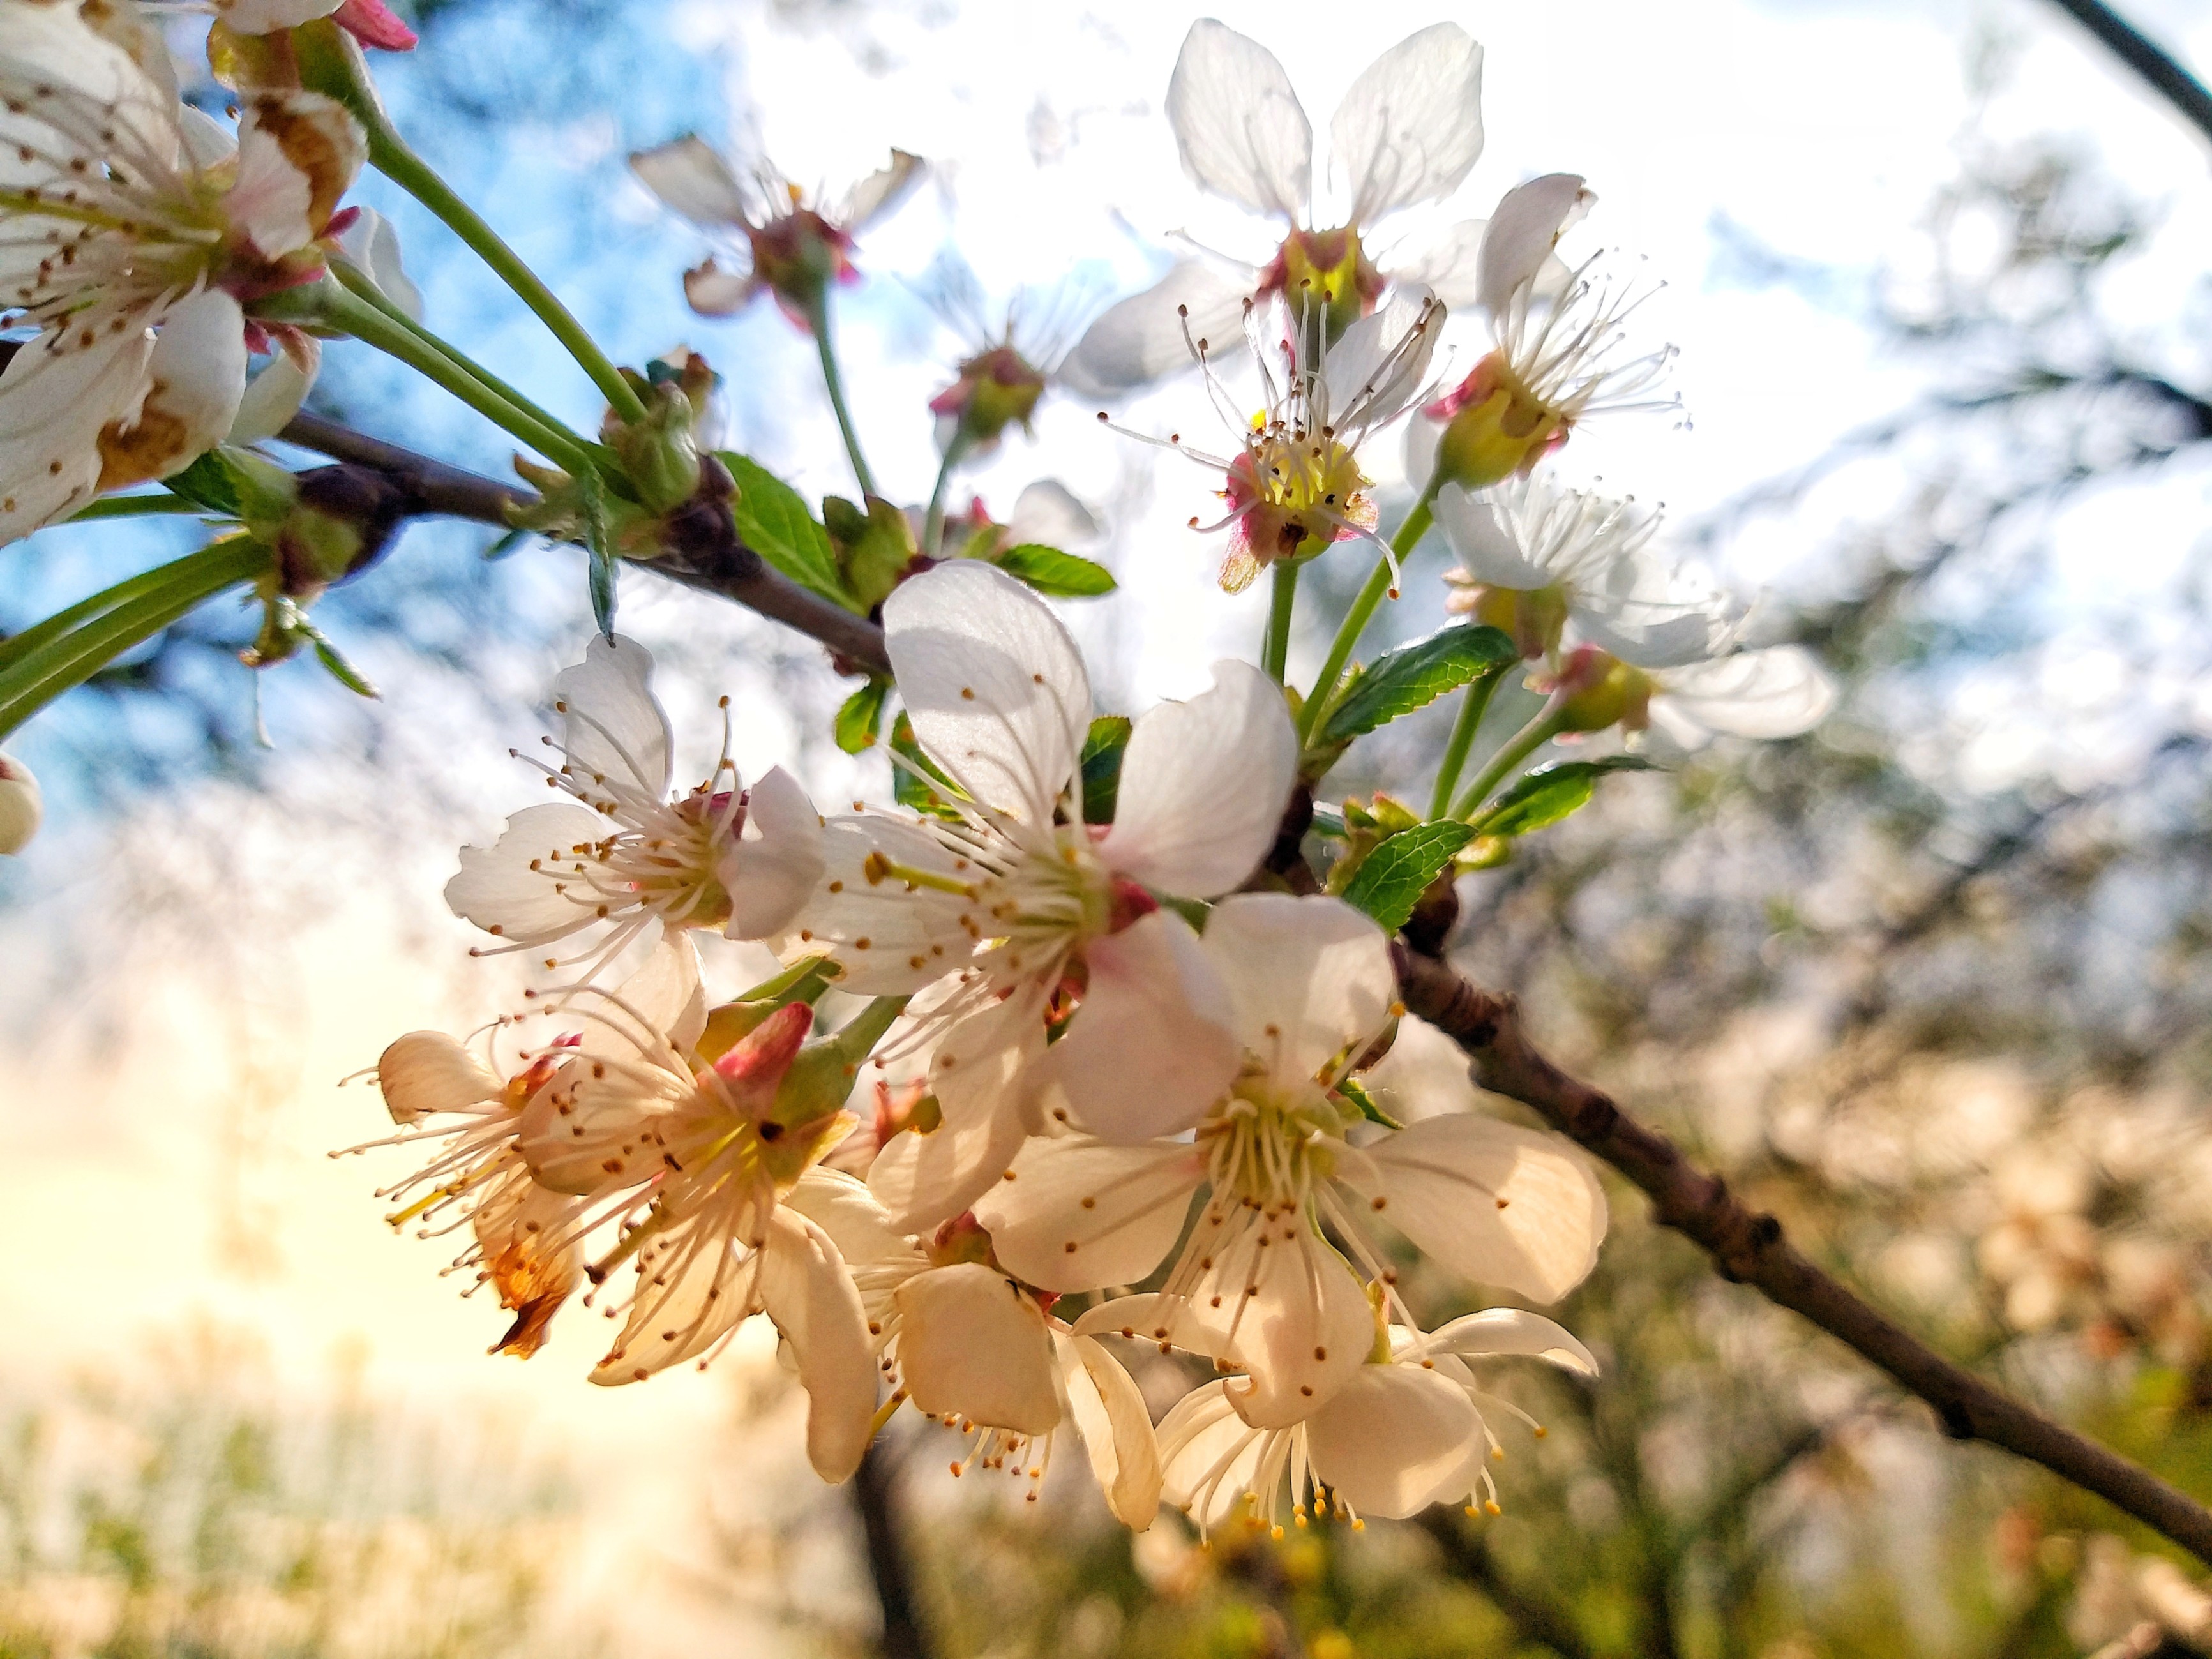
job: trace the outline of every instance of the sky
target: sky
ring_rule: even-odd
[[[703,1567],[699,1522],[732,1488],[794,1480],[788,1401],[741,1432],[730,1375],[669,1374],[642,1388],[598,1391],[582,1382],[601,1334],[572,1315],[529,1364],[483,1357],[501,1320],[437,1276],[438,1245],[390,1234],[371,1189],[404,1173],[404,1154],[325,1155],[380,1132],[372,1086],[337,1084],[407,1029],[465,1029],[511,1005],[519,975],[465,959],[470,932],[436,904],[455,848],[527,800],[504,748],[535,738],[531,692],[584,638],[579,580],[574,617],[502,648],[493,627],[469,641],[490,693],[471,702],[392,649],[370,653],[392,704],[374,739],[326,701],[272,688],[270,792],[215,777],[145,802],[118,828],[64,814],[0,891],[0,984],[61,988],[51,1017],[16,1018],[0,1055],[0,1207],[23,1265],[0,1289],[0,1393],[36,1401],[83,1369],[143,1366],[150,1334],[202,1317],[258,1334],[278,1385],[312,1395],[343,1362],[398,1407],[442,1420],[520,1423],[575,1469],[586,1501],[573,1593],[587,1607],[637,1584],[692,1585]],[[1576,436],[1569,470],[1695,516],[1910,397],[1923,371],[1879,353],[1851,302],[1735,283],[1717,255],[1717,223],[1862,285],[1911,264],[1923,210],[1969,118],[1968,41],[1993,33],[2014,56],[1988,129],[2082,136],[2131,190],[2164,204],[2169,229],[2124,282],[2147,316],[2174,315],[2212,261],[2207,147],[2062,18],[2040,6],[1574,0],[1449,9],[1485,45],[1486,152],[1460,198],[1406,232],[1484,212],[1504,190],[1540,172],[1582,172],[1600,196],[1585,246],[1617,246],[1664,286],[1644,314],[1654,338],[1678,345],[1686,421],[1625,422]],[[955,246],[1001,301],[1026,286],[1066,317],[1144,284],[1174,256],[1176,234],[1226,252],[1253,248],[1252,226],[1183,180],[1158,103],[1191,9],[1139,0],[1107,9],[979,0],[890,8],[677,0],[663,44],[713,137],[757,140],[790,177],[836,191],[900,147],[930,158],[932,181],[860,250],[871,279],[843,297],[839,332],[866,447],[890,494],[925,496],[936,465],[925,405],[961,347],[922,297],[931,263]],[[454,168],[625,361],[688,341],[726,373],[734,441],[811,493],[851,491],[806,342],[768,307],[726,324],[686,317],[676,280],[705,245],[617,173],[621,149],[658,138],[633,113],[543,121]],[[1103,548],[1122,592],[1070,617],[1128,711],[1203,689],[1213,658],[1255,651],[1266,600],[1215,592],[1208,549],[1182,526],[1206,505],[1203,475],[1100,430],[1090,404],[1059,396],[970,481],[1001,516],[1025,482],[1057,476],[1114,521]],[[761,629],[631,575],[624,623],[668,657],[671,712],[703,766],[715,690],[738,696],[738,759],[747,774],[793,763],[825,801],[884,781],[802,734],[838,689],[805,650],[769,660]],[[2053,524],[2058,605],[2172,569],[2202,532],[2203,480],[2179,468],[2154,486],[2071,506]],[[1218,15],[1278,52],[1317,128],[1365,62],[1443,9],[1379,0],[1358,8],[1224,4]],[[459,313],[487,362],[578,423],[597,421],[588,387],[516,321],[481,324],[483,287],[425,240],[430,321]],[[366,375],[374,419],[491,467],[501,452],[446,404]],[[1818,586],[1802,525],[1744,537],[1721,574],[1747,593]],[[620,1653],[677,1655],[731,1614],[726,1601],[672,1589],[659,1614],[625,1620]],[[2212,3],[2142,0],[2136,15],[2184,54],[2212,63]],[[1141,431],[1180,427],[1195,403],[1188,379],[1116,410]],[[544,554],[545,574],[512,577],[538,617],[566,556]],[[723,1369],[741,1377],[774,1365],[763,1339]],[[427,570],[453,544],[428,538],[400,556]],[[2094,668],[2075,660],[2087,721],[2097,714]]]

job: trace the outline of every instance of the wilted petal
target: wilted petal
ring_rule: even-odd
[[[368,158],[366,137],[358,121],[337,100],[317,93],[296,90],[258,94],[246,102],[240,124],[237,178],[224,198],[225,215],[264,258],[275,259],[301,249],[320,235]]]
[[[1157,1512],[1164,1481],[1156,1437],[1142,1394],[1121,1363],[1094,1339],[1080,1335],[1057,1336],[1055,1346],[1070,1410],[1109,1509],[1117,1520],[1138,1532],[1148,1528]]]
[[[982,1425],[1037,1436],[1054,1429],[1061,1415],[1047,1327],[1036,1303],[1003,1273],[981,1263],[964,1263],[920,1273],[900,1285],[893,1297],[900,1314],[898,1358],[901,1377],[918,1410],[927,1415],[957,1414]]]
[[[1798,735],[1819,724],[1835,705],[1837,692],[1834,680],[1807,649],[1793,645],[1746,651],[1715,660],[1667,672],[1661,678],[1661,694],[1652,701],[1654,720],[1663,719],[1687,748],[1712,732],[1754,738],[1778,738]]]
[[[555,708],[565,720],[564,742],[569,769],[579,786],[597,783],[617,792],[658,800],[667,793],[673,736],[666,715],[649,689],[653,662],[647,648],[624,636],[594,635],[587,644],[584,662],[561,671],[555,681]]]
[[[1068,1292],[1135,1283],[1158,1267],[1175,1243],[1206,1167],[1204,1154],[1186,1142],[1118,1146],[1082,1136],[1055,1136],[1028,1139],[1003,1177],[974,1203],[977,1219],[992,1235],[994,1253],[1006,1267],[1041,1289]]]
[[[857,1468],[870,1440],[877,1394],[877,1370],[860,1297],[844,1262],[825,1231],[814,1223],[779,1206],[770,1213],[758,1277],[758,1299],[787,1343],[809,1399],[807,1449],[810,1462],[820,1478],[833,1484],[845,1480]]]
[[[1462,1496],[1471,1489],[1486,1449],[1480,1415],[1465,1390],[1443,1376],[1415,1365],[1378,1364],[1363,1366],[1307,1424],[1308,1447],[1315,1476],[1358,1513],[1389,1518],[1407,1517],[1434,1503]]]
[[[1239,1039],[1285,1082],[1310,1079],[1348,1045],[1380,1035],[1397,994],[1385,937],[1372,921],[1340,899],[1256,893],[1234,895],[1213,907],[1202,942],[1230,992]]]
[[[799,783],[779,766],[757,780],[749,792],[744,826],[741,836],[724,848],[718,860],[717,874],[729,895],[733,910],[725,934],[734,939],[760,939],[781,933],[789,926],[820,882],[824,867],[822,820]]]
[[[1235,887],[1250,875],[1275,839],[1296,771],[1298,744],[1279,686],[1249,664],[1226,659],[1213,665],[1213,687],[1185,702],[1163,702],[1138,719],[1124,756],[1113,825],[1099,845],[1100,854],[1116,872],[1174,896],[1210,899]]]
[[[1296,219],[1309,196],[1311,172],[1311,127],[1280,63],[1266,47],[1211,18],[1194,22],[1184,42],[1168,89],[1165,107],[1187,171],[1198,185],[1261,213]]]
[[[237,301],[222,289],[205,289],[187,298],[168,312],[146,365],[146,394],[133,419],[108,425],[99,434],[100,489],[106,491],[172,475],[220,442],[235,421],[244,392],[247,363],[243,315]]]
[[[1172,912],[1158,911],[1087,946],[1088,987],[1065,1036],[1049,1048],[1036,1068],[1036,1087],[1057,1085],[1078,1126],[1109,1140],[1126,1143],[1188,1129],[1228,1091],[1243,1058],[1227,994],[1189,925]]]
[[[741,227],[748,221],[745,192],[725,158],[696,135],[689,135],[662,145],[630,155],[629,164],[641,182],[674,211],[705,228]]]
[[[1543,1302],[1554,1302],[1582,1281],[1594,1265],[1607,1221],[1606,1198],[1585,1157],[1562,1138],[1471,1114],[1430,1118],[1378,1140],[1364,1149],[1381,1182],[1376,1210],[1425,1253],[1452,1272],[1478,1283],[1498,1285]]]
[[[1598,1362],[1584,1344],[1552,1320],[1522,1309],[1486,1309],[1449,1322],[1429,1335],[1427,1346],[1468,1358],[1518,1356],[1538,1358],[1569,1371],[1595,1379],[1599,1374]]]
[[[977,800],[1040,831],[1050,829],[1054,808],[1069,785],[1091,720],[1091,689],[1080,654],[1067,631],[1048,606],[1016,580],[981,560],[957,560],[903,582],[884,605],[886,648],[916,736],[924,750]]]
[[[394,1122],[410,1126],[434,1113],[467,1111],[501,1101],[504,1084],[462,1045],[443,1032],[424,1030],[407,1033],[387,1046],[378,1061],[376,1080]]]
[[[1547,174],[1510,190],[1501,200],[1488,225],[1479,258],[1479,303],[1496,314],[1507,309],[1517,288],[1535,283],[1553,257],[1558,237],[1585,213],[1596,199],[1579,175]]]
[[[1482,151],[1484,138],[1480,103],[1483,48],[1455,24],[1439,23],[1418,32],[1382,54],[1355,81],[1331,119],[1332,160],[1353,201],[1348,222],[1364,228],[1395,210],[1446,197],[1463,181]]]
[[[1176,370],[1194,366],[1191,343],[1233,337],[1257,276],[1249,272],[1240,279],[1224,275],[1206,259],[1188,258],[1177,263],[1154,287],[1114,304],[1095,320],[1060,364],[1057,377],[1073,391],[1092,397],[1110,398],[1139,388]]]

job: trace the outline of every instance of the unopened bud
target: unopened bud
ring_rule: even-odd
[[[1436,452],[1432,484],[1455,483],[1470,490],[1485,489],[1532,469],[1539,459],[1567,441],[1569,416],[1536,398],[1514,373],[1503,351],[1493,351],[1481,359],[1461,386],[1422,410],[1425,416],[1445,423]]]
[[[624,422],[611,410],[602,423],[602,438],[615,451],[642,505],[653,514],[668,514],[689,500],[700,485],[700,453],[694,434],[696,410],[678,380],[655,382],[629,370],[623,375],[646,405],[646,414],[638,421]]]
[[[823,523],[847,588],[862,607],[872,611],[906,576],[915,573],[918,550],[911,521],[900,507],[881,497],[868,496],[863,507],[836,496],[823,501]]]
[[[1620,724],[1626,732],[1643,731],[1649,724],[1649,701],[1657,688],[1648,675],[1593,646],[1583,646],[1569,655],[1552,686],[1562,732],[1592,733]]]
[[[1522,659],[1545,658],[1558,646],[1569,611],[1565,592],[1559,586],[1524,591],[1479,584],[1455,591],[1447,599],[1448,610],[1503,631],[1513,640]]]
[[[0,855],[17,854],[33,840],[43,820],[42,796],[36,781],[27,768],[11,757],[0,752]]]
[[[995,443],[1009,424],[1018,422],[1027,433],[1035,408],[1046,388],[1046,377],[1010,345],[999,345],[961,362],[955,384],[932,399],[928,408],[939,418],[948,447],[954,436],[976,449]]]
[[[420,492],[409,483],[375,469],[340,463],[296,474],[296,498],[286,515],[270,532],[282,593],[310,601],[326,587],[356,575],[382,556],[407,517],[422,509]]]

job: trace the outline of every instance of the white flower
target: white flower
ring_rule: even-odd
[[[1396,1012],[1396,986],[1383,933],[1371,921],[1337,899],[1251,893],[1215,905],[1200,945],[1228,991],[1245,1066],[1192,1139],[1119,1146],[1081,1133],[1032,1139],[975,1209],[1001,1262],[1027,1282],[1055,1291],[1090,1290],[1142,1280],[1184,1239],[1158,1296],[1119,1302],[1131,1329],[1211,1353],[1249,1372],[1228,1394],[1249,1422],[1275,1427],[1303,1418],[1356,1374],[1371,1342],[1376,1315],[1365,1286],[1322,1232],[1333,1231],[1403,1318],[1384,1257],[1364,1237],[1364,1222],[1378,1214],[1455,1273],[1549,1302],[1565,1295],[1592,1267],[1607,1219],[1603,1194],[1582,1158],[1561,1139],[1472,1115],[1440,1115],[1353,1148],[1344,1133],[1361,1115],[1335,1088]],[[1187,1238],[1182,1223],[1199,1192],[1207,1199]]]
[[[1647,707],[1650,729],[1684,751],[1700,748],[1717,734],[1770,740],[1799,735],[1820,723],[1834,706],[1838,692],[1832,678],[1806,649],[1793,645],[1742,651],[1713,659],[1650,672],[1653,686]]]
[[[42,797],[35,777],[21,761],[0,752],[0,855],[20,854],[35,836],[43,820]]]
[[[246,380],[246,326],[240,302],[312,276],[322,264],[321,237],[366,154],[359,124],[333,100],[305,91],[262,94],[246,99],[236,149],[208,118],[187,110],[120,45],[88,25],[73,1],[0,0],[0,304],[40,332],[0,371],[0,543],[71,513],[95,493],[171,473],[221,440],[233,425]]]
[[[685,275],[685,295],[695,310],[709,316],[732,315],[766,289],[796,325],[809,329],[829,285],[858,279],[849,255],[856,236],[897,207],[921,177],[925,166],[918,157],[894,149],[888,167],[859,182],[841,202],[806,205],[803,192],[763,160],[743,179],[725,158],[694,134],[629,157],[637,177],[668,207],[722,240],[740,266],[726,270],[711,258]]]
[[[1735,621],[1723,595],[1690,586],[1665,569],[1646,550],[1661,520],[1657,509],[1564,486],[1541,471],[1476,495],[1452,483],[1436,495],[1435,514],[1461,563],[1445,577],[1455,590],[1447,599],[1448,609],[1498,627],[1514,636],[1524,658],[1548,657],[1559,650],[1564,629],[1632,664],[1649,668],[1675,666],[1707,659],[1726,644]]]
[[[928,1244],[899,1233],[863,1182],[823,1170],[800,1182],[787,1202],[818,1223],[836,1243],[854,1276],[894,1402],[910,1398],[918,1411],[975,1437],[967,1455],[951,1464],[956,1475],[974,1468],[1006,1468],[1029,1479],[1033,1502],[1061,1429],[1071,1425],[1081,1437],[1107,1504],[1118,1520],[1140,1531],[1151,1523],[1159,1498],[1160,1472],[1151,1420],[1133,1381],[1103,1344],[1047,1316],[1037,1297],[1003,1272],[990,1258],[988,1237],[967,1218],[942,1226]]]
[[[871,1172],[870,1183],[902,1224],[919,1229],[959,1212],[1006,1167],[1050,1088],[1095,1132],[1126,1138],[1185,1128],[1225,1087],[1238,1063],[1197,940],[1180,915],[1156,908],[1149,891],[1206,899],[1241,884],[1271,845],[1296,769],[1296,741],[1279,688],[1247,664],[1222,662],[1206,694],[1152,709],[1138,720],[1123,758],[1115,822],[1105,828],[1084,823],[1079,761],[1091,714],[1089,682],[1074,642],[1045,603],[988,563],[963,559],[902,583],[884,606],[887,647],[921,748],[965,796],[957,822],[908,820],[881,813],[831,821],[825,836],[826,878],[786,951],[832,955],[848,989],[875,995],[923,994],[908,1010],[913,1043],[932,1042],[939,1128],[895,1137]],[[1082,1000],[1066,1035],[1046,1050],[1045,1015],[1073,976]]]
[[[1228,275],[1216,268],[1231,261],[1184,260],[1152,289],[1111,307],[1093,324],[1061,368],[1068,384],[1101,397],[1140,386],[1177,366],[1185,353],[1179,307],[1201,337],[1232,326],[1247,296],[1282,295],[1295,321],[1314,320],[1316,338],[1340,337],[1394,281],[1429,286],[1446,305],[1473,297],[1471,254],[1481,227],[1457,225],[1429,255],[1385,271],[1369,254],[1366,240],[1382,222],[1403,210],[1447,198],[1461,185],[1482,151],[1481,47],[1455,24],[1437,24],[1408,37],[1370,64],[1350,88],[1330,122],[1332,166],[1343,216],[1337,228],[1318,229],[1311,125],[1280,64],[1264,46],[1209,18],[1192,25],[1170,82],[1166,105],[1186,170],[1199,185],[1274,222],[1288,222],[1288,234],[1268,262]]]
[[[1540,1358],[1575,1374],[1594,1377],[1599,1368],[1586,1347],[1555,1322],[1530,1313],[1499,1308],[1456,1319],[1428,1335],[1394,1326],[1386,1357],[1370,1354],[1349,1381],[1310,1413],[1286,1424],[1257,1428],[1240,1414],[1230,1382],[1208,1383],[1180,1401],[1158,1425],[1168,1500],[1190,1514],[1202,1534],[1237,1516],[1281,1537],[1280,1504],[1286,1488],[1297,1525],[1330,1506],[1358,1528],[1365,1516],[1407,1518],[1437,1503],[1469,1500],[1480,1492],[1492,1514],[1498,1509],[1488,1463],[1504,1455],[1478,1407],[1486,1396],[1468,1361],[1507,1354]],[[1517,1417],[1516,1407],[1491,1401]]]
[[[760,939],[782,931],[811,892],[822,870],[821,821],[797,782],[776,768],[744,790],[729,757],[726,698],[723,755],[709,779],[684,795],[672,795],[672,732],[650,685],[652,656],[626,637],[592,637],[583,661],[556,677],[555,708],[564,719],[558,766],[540,766],[551,787],[573,799],[515,813],[493,847],[462,848],[460,871],[444,889],[450,908],[520,950],[536,950],[604,922],[607,935],[594,949],[604,961],[649,927],[721,928],[732,939]]]

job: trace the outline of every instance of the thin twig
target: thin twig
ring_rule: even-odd
[[[896,1455],[879,1437],[867,1450],[851,1484],[852,1499],[863,1527],[867,1564],[883,1620],[880,1649],[884,1659],[930,1659],[931,1650],[915,1603],[909,1557],[897,1508]]]
[[[2171,104],[2191,124],[2209,138],[2212,138],[2212,94],[2171,56],[2100,0],[2053,0],[2057,6],[2078,21]]]
[[[733,601],[818,641],[849,664],[873,672],[889,672],[881,630],[873,623],[805,589],[763,562],[758,553],[732,535],[637,563],[638,567]],[[410,485],[423,504],[422,512],[507,527],[511,510],[535,504],[533,493],[436,460],[320,416],[302,412],[279,434],[284,441],[340,460],[375,469]]]
[[[2026,1459],[2100,1497],[2212,1565],[2212,1511],[2157,1476],[2002,1393],[1917,1340],[1793,1248],[1775,1217],[1750,1209],[1731,1194],[1721,1178],[1695,1168],[1668,1138],[1632,1117],[1603,1091],[1569,1076],[1534,1047],[1523,1030],[1516,1001],[1474,987],[1443,962],[1397,943],[1391,948],[1407,1010],[1445,1032],[1471,1057],[1471,1076],[1483,1088],[1519,1101],[1626,1177],[1651,1198],[1657,1219],[1705,1249],[1724,1279],[1747,1284],[1841,1340],[1934,1408],[1941,1425],[1954,1438],[1982,1440]]]

